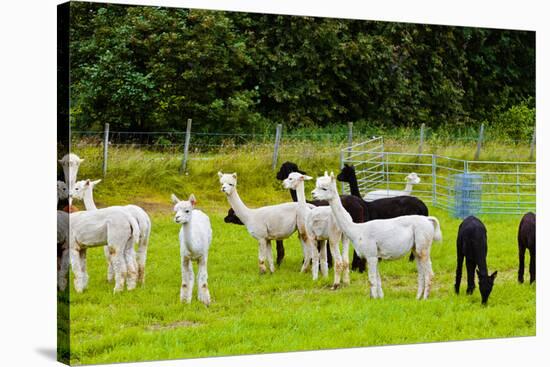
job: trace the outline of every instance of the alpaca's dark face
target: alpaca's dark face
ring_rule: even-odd
[[[231,223],[239,225],[244,225],[236,215],[233,209],[231,208],[230,208],[227,215],[224,219],[224,222],[227,223]]]
[[[479,270],[478,272],[479,284],[479,288],[482,299],[482,304],[484,305],[487,303],[489,296],[492,291],[494,283],[497,273],[496,271],[492,274],[490,276],[480,277],[479,274]]]
[[[306,173],[298,169],[298,167],[295,163],[287,161],[282,164],[279,171],[277,172],[276,176],[277,180],[283,181],[284,180],[288,177],[290,173],[295,172],[297,172],[305,175]]]
[[[341,182],[347,182],[349,183],[355,172],[354,167],[348,165],[346,163],[337,177],[337,180]]]

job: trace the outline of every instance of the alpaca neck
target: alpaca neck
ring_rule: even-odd
[[[192,234],[191,227],[191,221],[182,224],[182,228],[184,240],[184,243],[188,249],[192,247],[192,237],[191,232]]]
[[[334,216],[338,225],[342,231],[348,238],[353,239],[354,237],[352,232],[352,228],[357,225],[353,221],[349,213],[345,209],[342,204],[340,197],[337,190],[335,181],[332,185],[331,189],[334,195],[328,201]]]
[[[85,191],[84,199],[83,197],[84,205],[86,210],[97,210],[93,197],[93,189],[94,188],[90,187]]]
[[[250,217],[251,211],[242,201],[239,196],[236,187],[231,194],[227,196],[228,201],[233,209],[237,217],[246,225]]]
[[[300,204],[305,206],[306,202],[305,194],[304,183],[303,181],[300,181],[297,186],[295,192],[294,190],[296,197],[297,195],[297,202]]]
[[[351,195],[362,198],[361,197],[361,196],[358,185],[357,179],[354,171],[352,173],[350,176],[349,183],[350,191]]]
[[[292,198],[293,202],[297,202],[298,200],[296,190],[292,189],[289,190]]]

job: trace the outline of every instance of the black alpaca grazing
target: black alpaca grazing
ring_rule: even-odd
[[[396,197],[379,199],[369,202],[363,200],[359,190],[355,169],[353,166],[345,164],[341,171],[337,177],[338,181],[349,183],[350,193],[354,196],[360,198],[367,214],[367,221],[378,219],[388,219],[406,215],[420,215],[427,216],[429,215],[427,206],[419,199],[413,196],[400,196]],[[352,266],[361,266],[363,269],[366,265],[366,260],[353,257],[355,261],[360,262],[361,265],[352,264]],[[414,255],[411,251],[409,261],[414,261]]]
[[[493,287],[494,281],[497,275],[497,270],[489,276],[486,263],[487,247],[487,238],[486,229],[483,223],[477,218],[473,216],[469,216],[463,220],[458,230],[457,241],[457,262],[455,286],[455,293],[459,293],[464,258],[466,258],[467,278],[467,294],[472,294],[475,287],[475,273],[476,267],[479,283],[479,288],[482,300],[482,304],[486,304]]]
[[[279,267],[284,258],[285,252],[283,242],[283,240],[276,240],[276,252],[277,254],[276,259],[276,263]],[[230,223],[238,225],[244,225],[234,212],[233,208],[229,208],[227,216],[223,219],[225,223]]]
[[[523,217],[520,223],[518,233],[519,262],[518,279],[520,283],[524,283],[524,267],[525,253],[527,249],[529,250],[530,260],[529,267],[530,279],[530,283],[534,283],[536,276],[536,217],[534,213],[528,212]]]
[[[343,205],[347,212],[351,215],[352,219],[355,223],[361,223],[366,221],[367,215],[362,204],[362,200],[350,195],[341,195],[340,197]],[[280,169],[276,175],[276,178],[281,181],[287,178],[290,173],[294,172],[298,172],[302,174],[307,174],[303,171],[299,170],[297,165],[295,163],[287,161],[281,165]],[[366,261],[362,262],[354,250],[352,264],[352,270],[357,270],[362,273],[366,268]],[[318,200],[307,201],[307,202],[316,206],[329,206],[328,201]],[[290,189],[290,193],[293,201],[297,202],[297,196],[295,190]],[[330,251],[327,251],[327,260],[330,266],[332,262],[332,257]],[[323,241],[318,241],[318,248],[319,248]]]

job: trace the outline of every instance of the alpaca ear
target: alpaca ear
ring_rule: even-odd
[[[91,182],[94,186],[102,181],[102,179],[99,179]]]
[[[223,175],[224,174],[220,171],[218,171],[218,175],[220,179]]]
[[[302,176],[304,180],[309,180],[314,179],[310,176],[305,175],[303,176]]]
[[[79,164],[83,162],[85,160],[80,158],[79,159]]]
[[[233,178],[237,179],[237,174],[235,171],[232,175]]]
[[[328,173],[326,170],[324,173],[325,178],[326,177],[328,177]]]
[[[85,184],[85,186],[90,186],[91,184],[91,183],[90,179],[86,179]]]
[[[331,181],[335,181],[335,177],[333,172],[331,171],[330,175]]]
[[[180,201],[176,196],[176,195],[172,193],[171,196],[171,201],[175,204],[179,203]]]
[[[197,202],[196,198],[195,198],[194,194],[192,194],[188,197],[190,198],[188,199],[191,203],[193,207],[195,207]]]
[[[492,273],[490,277],[494,282],[495,277],[496,278],[498,271],[496,271]]]

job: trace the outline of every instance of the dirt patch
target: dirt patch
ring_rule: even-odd
[[[196,327],[200,325],[200,323],[187,320],[180,320],[182,321],[178,321],[168,324],[160,325],[162,324],[154,324],[148,327],[147,328],[148,331],[158,331],[171,330],[179,328],[185,328]]]

